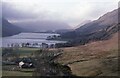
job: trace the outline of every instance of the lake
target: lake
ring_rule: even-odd
[[[29,43],[33,44],[36,43],[40,44],[43,43],[51,44],[60,43],[64,43],[67,41],[63,41],[51,40],[46,40],[48,36],[53,36],[54,35],[58,36],[60,34],[43,33],[21,33],[13,36],[5,37],[2,38],[2,47],[7,47],[8,45],[15,44]]]

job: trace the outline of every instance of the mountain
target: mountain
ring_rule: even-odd
[[[67,39],[71,39],[71,42],[75,44],[84,44],[90,41],[99,40],[107,39],[113,34],[119,31],[120,29],[120,24],[118,22],[118,17],[120,17],[120,15],[118,9],[115,10],[111,12],[109,12],[105,14],[98,19],[84,25],[74,30],[75,31],[65,33],[61,35],[62,38]]]
[[[76,29],[86,24],[91,22],[91,20],[86,20],[80,23],[80,24],[75,27],[75,29]]]
[[[74,30],[72,29],[58,29],[60,30],[56,30],[55,33],[61,34],[64,33],[69,32]]]
[[[8,22],[6,19],[2,18],[2,35],[3,37],[10,36],[21,33],[22,31],[22,29]]]
[[[54,31],[60,29],[68,29],[71,27],[69,25],[63,22],[53,21],[46,21],[40,20],[42,21],[35,21],[27,22],[13,23],[16,25],[26,30],[26,31],[35,32],[40,32],[50,30]]]
[[[103,29],[108,28],[106,27],[111,26],[118,23],[118,9],[115,10],[111,12],[109,12],[100,17],[99,19],[86,24],[82,26],[77,29],[76,28],[76,32],[83,34],[86,34],[95,32],[100,30]],[[120,15],[119,14],[119,16],[120,16]]]

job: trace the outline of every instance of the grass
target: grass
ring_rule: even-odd
[[[119,39],[117,38],[112,38],[114,39],[103,41],[94,42],[84,45],[75,47],[65,48],[60,48],[64,51],[63,54],[59,57],[61,58],[56,59],[57,62],[61,64],[68,64],[68,66],[71,68],[72,74],[79,76],[107,76],[111,75],[113,76],[117,76],[117,71],[118,73],[117,66],[118,54],[118,50],[117,45],[118,43],[116,39]],[[18,75],[23,76],[31,76],[32,74],[29,70],[29,72],[25,70],[21,71],[3,71],[3,76],[5,75],[20,76]],[[39,49],[37,48],[19,48],[18,53],[20,53],[20,56],[27,56],[36,51],[37,50]],[[84,61],[79,61],[82,60]],[[71,63],[69,64],[67,63]]]
[[[71,68],[74,75],[81,76],[95,76],[101,73],[101,71],[99,69],[99,65],[100,65],[98,61],[100,60],[90,60],[83,62],[79,62],[69,65]]]
[[[16,66],[18,65],[6,65],[2,66],[3,70],[2,71],[2,75],[5,76],[32,76],[33,72],[34,72],[34,68],[29,68],[31,69],[25,68],[20,69]],[[14,69],[13,70],[13,68],[14,68]]]
[[[38,48],[17,48],[19,49],[15,50],[20,56],[22,58],[23,57],[27,57],[31,56],[31,54],[40,49]]]
[[[72,74],[79,76],[110,76],[108,75],[114,76],[118,76],[117,74],[118,70],[117,72],[118,65],[117,67],[118,63],[117,65],[118,61],[118,50],[116,49],[104,52],[106,51],[103,51],[102,53],[102,51],[99,53],[98,54],[96,50],[96,54],[90,55],[90,52],[85,53],[87,52],[85,52],[86,50],[82,53],[84,54],[82,54],[80,49],[78,47],[77,49],[75,48],[73,49],[72,47],[72,50],[64,52],[62,56],[58,59],[58,62],[65,64],[68,63],[71,63],[67,65],[71,68],[72,72]],[[79,60],[83,60],[84,61],[79,61]],[[79,52],[77,51],[78,49],[79,51]]]
[[[22,69],[19,71],[24,72],[33,72],[35,70],[32,68],[30,69]]]
[[[34,69],[22,69],[19,71],[12,71],[6,70],[2,70],[2,75],[5,76],[32,76]],[[28,57],[34,52],[39,49],[37,48],[20,48],[16,50],[13,50],[20,54],[20,56],[21,58],[26,56],[27,57]],[[6,67],[4,65],[3,67],[7,68],[7,67],[11,67],[11,68],[16,66],[12,66],[10,65]]]
[[[39,50],[39,48],[19,48],[18,51],[18,53],[22,53],[20,54],[25,53],[31,53],[37,51],[35,50]]]
[[[63,54],[56,60],[58,63],[65,64],[69,64],[67,65],[71,68],[72,74],[79,76],[118,76],[118,68],[117,70],[118,66],[117,67],[118,63],[118,44],[117,40],[116,36],[112,38],[112,39],[104,41],[100,41],[88,43],[89,44],[74,47],[64,48],[60,48],[64,50]],[[82,61],[79,60],[84,60]]]
[[[32,76],[32,72],[27,72],[15,71],[4,71],[6,70],[2,71],[2,76]]]

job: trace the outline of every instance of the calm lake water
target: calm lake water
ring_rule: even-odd
[[[7,47],[9,43],[10,44],[14,44],[18,43],[16,44],[29,43],[40,43],[38,44],[43,43],[51,44],[60,43],[64,43],[67,41],[62,41],[50,40],[46,40],[48,36],[56,35],[60,35],[58,34],[44,33],[21,33],[13,36],[5,37],[2,38],[2,47]]]

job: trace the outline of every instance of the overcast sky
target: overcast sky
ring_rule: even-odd
[[[59,21],[68,23],[70,26],[74,27],[82,22],[86,20],[94,20],[106,13],[115,9],[118,8],[118,4],[119,0],[87,0],[2,0],[2,7],[3,17],[7,18],[10,22],[22,22],[20,23],[27,21],[27,22],[30,21],[46,20]]]

